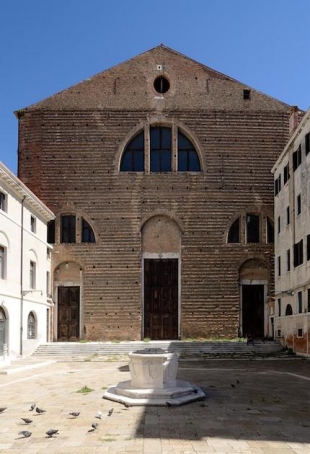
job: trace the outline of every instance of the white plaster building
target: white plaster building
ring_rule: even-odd
[[[50,339],[50,329],[52,313],[51,278],[50,270],[51,262],[50,257],[51,247],[47,242],[47,223],[54,218],[54,214],[5,166],[0,162],[0,365],[8,362],[18,356],[30,354],[35,349],[37,345]]]
[[[310,350],[309,339],[310,313],[310,108],[292,135],[288,143],[273,168],[275,187],[275,306],[274,328],[275,336],[284,345],[298,353],[309,354]]]

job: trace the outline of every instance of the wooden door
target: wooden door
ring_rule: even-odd
[[[77,285],[73,287],[58,287],[58,341],[75,341],[79,339],[79,329],[80,307],[80,289]]]
[[[242,285],[242,326],[243,336],[250,334],[254,337],[263,338],[264,336],[264,285]]]
[[[154,340],[159,340],[178,339],[178,259],[144,259],[144,336]]]

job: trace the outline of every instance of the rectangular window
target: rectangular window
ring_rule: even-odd
[[[290,271],[290,261],[291,263],[290,254],[290,249],[288,249],[287,252],[287,271]]]
[[[284,168],[284,183],[285,185],[287,181],[288,181],[290,177],[289,168],[289,164],[287,164]]]
[[[0,210],[5,211],[6,211],[6,195],[2,192],[0,192]]]
[[[76,219],[74,215],[64,215],[62,216],[61,217],[61,243],[75,243],[76,241]]]
[[[297,150],[293,152],[293,169],[294,171],[298,168],[302,161],[301,156],[301,146],[300,144]]]
[[[281,220],[279,215],[278,220],[278,235],[281,231]]]
[[[30,281],[30,289],[35,289],[36,287],[36,263],[32,261],[30,261],[30,277],[29,275]]]
[[[280,297],[277,301],[278,303],[278,315],[280,318],[281,314],[281,299]]]
[[[5,248],[2,246],[0,246],[0,279],[5,279]]]
[[[287,225],[291,224],[290,223],[290,210],[289,205],[286,209],[286,213]]]
[[[303,329],[302,328],[298,328],[297,331],[297,337],[299,338],[303,337]]]
[[[310,132],[306,134],[305,137],[305,154],[307,155],[310,151]]]
[[[47,242],[51,244],[55,243],[55,220],[51,220],[53,221],[49,221],[47,227]]]
[[[297,214],[298,216],[301,212],[301,197],[300,193],[297,197]]]
[[[35,217],[31,216],[30,221],[30,226],[31,232],[36,233],[36,221]]]
[[[281,258],[279,255],[277,260],[278,262],[278,276],[281,276]]]
[[[50,273],[51,272],[47,271],[46,278],[46,289],[47,297],[49,298],[53,297],[51,295],[51,289],[50,291],[51,286],[50,279]]]
[[[260,240],[260,229],[259,216],[257,215],[249,214],[247,215],[246,216],[246,233],[247,243],[258,243]]]
[[[267,243],[274,243],[274,227],[272,222],[267,216]]]
[[[300,290],[297,295],[298,303],[298,313],[302,313],[302,293]]]
[[[275,195],[276,195],[280,192],[281,188],[281,175],[279,175],[279,176],[275,181]]]
[[[297,243],[294,244],[294,267],[296,267],[302,264],[303,262],[303,240],[302,240]]]
[[[251,98],[251,90],[249,89],[244,89],[243,92],[243,99],[246,100],[250,100]]]
[[[171,151],[172,147],[171,142],[171,129],[166,127],[152,127],[150,130],[150,168],[151,172],[171,172]]]

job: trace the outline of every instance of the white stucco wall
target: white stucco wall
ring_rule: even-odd
[[[0,190],[5,196],[5,206],[3,210],[0,209],[0,246],[5,247],[4,274],[0,279],[0,306],[5,315],[5,348],[0,353],[0,360],[5,359],[7,347],[7,357],[12,359],[21,354],[28,355],[34,351],[38,344],[47,341],[47,310],[51,315],[52,300],[47,297],[47,272],[51,272],[51,261],[47,252],[50,247],[46,242],[48,221],[54,218],[53,214],[44,204],[4,166],[0,162]],[[36,322],[35,339],[27,339],[28,316],[31,311],[34,315]],[[35,289],[30,287],[30,261],[35,262],[36,277],[35,282]],[[35,218],[35,232],[31,231],[31,216]]]
[[[310,109],[309,109],[279,158],[273,169],[275,181],[281,174],[281,189],[275,197],[275,312],[275,334],[281,333],[282,343],[297,351],[308,354],[309,346],[309,333],[308,290],[310,286],[310,260],[307,260],[307,237],[310,233],[310,153],[306,154],[305,149],[305,137],[310,131]],[[303,239],[303,261],[299,266],[294,267],[294,244],[298,243]],[[293,153],[301,146],[301,164],[293,171]],[[284,168],[289,162],[290,177],[284,185]],[[293,315],[285,316],[286,307],[289,303],[292,307]],[[290,270],[287,270],[287,250],[291,251]],[[302,310],[299,312],[298,295],[301,291],[302,297]],[[300,194],[301,200],[301,213],[297,209],[297,198]],[[278,275],[278,257],[281,257],[281,276]],[[290,224],[287,226],[287,209],[288,205],[290,210]],[[281,230],[278,234],[278,220],[279,216],[281,221]],[[281,302],[281,314],[279,314],[278,305],[279,298]]]

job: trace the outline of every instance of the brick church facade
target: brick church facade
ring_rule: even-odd
[[[250,333],[259,337],[273,336],[273,313],[269,309],[274,292],[273,251],[273,177],[270,171],[288,140],[292,107],[205,66],[167,47],[161,45],[16,113],[19,123],[18,176],[57,216],[49,225],[49,240],[53,245],[52,261],[54,292],[53,332],[55,340],[98,340],[179,339],[206,337],[237,337]]]

